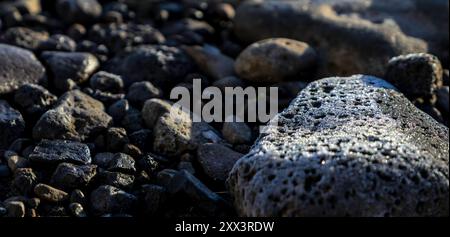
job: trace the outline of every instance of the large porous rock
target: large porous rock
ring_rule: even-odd
[[[269,1],[261,2],[249,1],[242,4],[237,8],[235,21],[235,33],[240,39],[249,43],[268,38],[281,37],[294,39],[308,43],[317,50],[321,61],[319,68],[319,76],[340,75],[349,75],[359,73],[365,73],[373,75],[382,75],[389,59],[394,56],[410,53],[427,51],[427,45],[423,41],[404,35],[398,27],[393,27],[387,24],[377,24],[361,19],[343,15],[339,15],[329,6],[325,5],[321,6],[307,5],[300,1]]]
[[[32,52],[27,50],[12,46],[4,44],[0,44],[0,94],[10,93],[22,85],[30,83],[38,83],[45,78],[45,69]]]
[[[273,119],[248,155],[238,161],[231,172],[228,181],[229,187],[239,214],[245,216],[447,216],[449,211],[449,130],[424,113],[415,108],[402,94],[396,91],[392,85],[378,78],[358,75],[347,78],[330,78],[316,81],[303,90],[287,109]]]
[[[125,86],[128,86],[135,82],[142,81],[149,81],[157,87],[166,88],[179,82],[186,75],[193,70],[194,65],[191,59],[180,49],[176,47],[172,47],[157,45],[147,45],[137,47],[127,52],[125,52],[113,58],[109,64],[108,69],[112,72],[122,76]]]
[[[0,149],[8,147],[14,140],[18,138],[24,133],[25,129],[25,122],[20,112],[11,107],[8,102],[4,100],[0,100]]]
[[[36,139],[63,139],[80,141],[105,130],[112,124],[112,118],[104,111],[104,107],[102,103],[77,90],[67,92],[60,97],[54,108],[43,114],[33,129],[33,137]]]

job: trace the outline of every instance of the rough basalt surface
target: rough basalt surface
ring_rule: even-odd
[[[347,78],[327,78],[312,83],[298,95],[289,107],[270,122],[265,133],[260,137],[249,154],[237,162],[230,174],[228,184],[239,214],[243,216],[444,216],[449,214],[449,129],[417,109],[388,83],[378,78],[367,76],[354,76]]]

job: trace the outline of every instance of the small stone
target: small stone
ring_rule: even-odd
[[[446,86],[438,89],[436,92],[438,98],[437,99],[437,104],[441,110],[443,112],[448,115],[450,114],[449,107],[450,107],[449,102],[449,88],[450,87]]]
[[[0,100],[0,129],[1,133],[0,140],[0,149],[9,147],[13,141],[22,136],[25,130],[25,121],[22,116],[20,112],[11,107],[7,101]]]
[[[147,153],[141,157],[138,161],[137,164],[139,168],[147,172],[150,176],[156,175],[156,174],[162,167],[161,163],[158,161],[157,156],[154,155],[149,153]]]
[[[81,190],[77,189],[76,189],[72,191],[70,197],[70,203],[80,203],[81,205],[85,205],[86,203],[86,198],[84,194]]]
[[[148,215],[153,216],[156,214],[163,208],[167,201],[168,197],[166,190],[162,187],[157,185],[153,185],[152,184],[148,185],[143,185],[142,188],[144,197],[145,207],[145,213]]]
[[[149,128],[153,128],[154,136],[153,147],[154,151],[163,155],[172,156],[176,156],[190,150],[195,150],[199,145],[210,142],[211,143],[219,143],[223,141],[216,130],[204,122],[193,122],[191,119],[191,115],[176,107],[171,107],[170,103],[161,100],[151,99],[146,102],[143,108],[143,117],[145,122]]]
[[[113,152],[122,151],[125,145],[129,143],[129,141],[126,130],[123,128],[110,127],[106,132],[106,149]]]
[[[143,151],[147,151],[150,150],[148,146],[148,144],[151,144],[152,142],[152,131],[148,129],[141,129],[129,135],[130,142],[135,145],[141,150]]]
[[[34,191],[37,196],[38,197],[43,200],[50,202],[61,202],[66,200],[69,196],[67,193],[61,190],[57,189],[45,184],[40,183],[35,186]]]
[[[20,168],[15,171],[12,183],[12,187],[20,194],[25,195],[29,195],[33,193],[35,185],[37,184],[38,180],[38,179],[36,175],[31,168]]]
[[[77,142],[62,140],[43,140],[36,146],[32,153],[29,157],[31,161],[35,162],[46,163],[61,163],[66,162],[78,164],[87,164],[91,163],[91,157],[89,147],[85,144]]]
[[[109,115],[105,113],[103,104],[78,90],[76,90],[67,92],[60,97],[55,107],[43,114],[36,124],[33,129],[33,138],[37,140],[44,139],[65,139],[78,141],[86,139],[93,135],[101,132],[111,125],[112,119]]]
[[[140,157],[143,153],[138,147],[132,144],[126,144],[123,148],[122,152],[126,154],[131,156],[132,157]]]
[[[349,75],[364,73],[377,76],[381,76],[385,73],[387,60],[397,55],[427,51],[427,45],[424,41],[405,35],[400,27],[394,27],[390,24],[382,24],[356,17],[349,17],[350,14],[341,14],[333,9],[330,5],[322,4],[305,4],[312,1],[245,1],[237,7],[233,25],[234,34],[242,41],[248,43],[275,37],[283,37],[309,43],[317,52],[321,60],[318,70],[318,77],[326,76]],[[377,44],[383,47],[372,47]]]
[[[208,213],[212,215],[216,214],[223,209],[226,205],[225,201],[218,195],[205,186],[203,183],[194,176],[188,172],[184,170],[180,171],[170,170],[166,169],[158,173],[158,182],[167,189],[169,193],[175,194],[180,192],[186,195],[195,203],[197,207]]]
[[[84,87],[83,92],[87,94],[93,98],[100,101],[101,102],[106,106],[108,106],[116,102],[125,98],[125,94],[120,93],[118,94],[113,94],[109,92],[106,92],[98,90],[93,90],[90,88],[85,88]]]
[[[93,212],[99,215],[110,213],[111,214],[128,214],[132,212],[137,201],[137,198],[133,195],[125,192],[115,187],[108,185],[103,185],[94,190],[91,194],[91,198],[90,199]]]
[[[125,116],[130,107],[129,104],[128,100],[124,99],[121,99],[109,106],[107,112],[113,119],[115,123],[120,123]]]
[[[135,163],[134,159],[130,156],[126,154],[122,153],[116,153],[108,163],[107,167],[108,171],[114,171],[128,173],[132,173],[136,172]]]
[[[99,62],[97,58],[93,55],[89,53],[75,52],[66,52],[48,51],[44,51],[41,56],[43,60],[48,67],[53,77],[53,83],[56,88],[61,91],[66,91],[74,89],[76,85],[84,82],[88,80],[91,74],[95,72],[99,66]]]
[[[184,47],[185,51],[193,58],[199,68],[207,75],[216,80],[222,79],[222,78],[234,75],[234,60],[231,58],[221,53],[220,50],[211,45],[207,45],[203,47],[198,46],[194,46]]]
[[[67,31],[68,36],[76,40],[80,40],[86,33],[86,29],[83,25],[79,24],[72,24]]]
[[[97,166],[95,165],[74,165],[70,163],[60,163],[57,167],[51,178],[50,182],[54,187],[59,188],[63,190],[71,190],[77,188],[82,188],[87,186],[91,180],[96,174],[96,170]]]
[[[198,148],[197,153],[197,158],[201,166],[206,174],[207,175],[214,180],[219,181],[225,181],[227,178],[229,173],[233,167],[236,162],[244,155],[239,153],[227,147],[219,144],[203,144]]]
[[[101,90],[102,91],[114,93],[118,93],[122,91],[124,86],[124,85],[123,81],[121,77],[117,75],[103,71],[100,71],[96,73],[90,78],[90,84],[93,89]]]
[[[25,206],[23,202],[17,201],[10,201],[12,202],[7,202],[5,205],[7,212],[7,216],[10,217],[20,218],[25,216]]]
[[[3,41],[8,44],[17,46],[25,49],[34,51],[38,49],[41,44],[47,40],[48,40],[49,36],[47,32],[42,32],[33,30],[29,28],[23,27],[13,27],[6,30],[3,35]]]
[[[102,171],[98,174],[100,182],[100,183],[105,185],[109,185],[125,190],[129,190],[133,187],[135,179],[136,178],[132,175],[119,172]]]
[[[135,82],[144,81],[148,81],[159,88],[167,88],[178,83],[187,74],[193,70],[193,64],[187,55],[183,51],[178,48],[159,45],[154,45],[152,46],[139,46],[124,54],[119,55],[112,59],[109,65],[109,71],[121,75],[126,86],[128,86]]]
[[[102,10],[102,6],[95,0],[57,0],[56,5],[56,11],[63,20],[68,23],[89,23],[95,20],[100,17]]]
[[[223,124],[222,133],[225,139],[232,144],[244,144],[248,143],[252,141],[252,132],[250,128],[247,124],[243,122],[239,122],[235,121],[236,122],[224,122]]]
[[[137,109],[133,107],[130,107],[126,112],[121,122],[121,125],[130,133],[143,129],[143,123],[142,116],[140,110]]]
[[[14,99],[15,103],[19,105],[29,115],[40,116],[49,109],[50,109],[52,105],[57,101],[57,97],[51,93],[46,89],[40,85],[32,84],[27,84],[22,86],[15,92]]]
[[[97,153],[94,158],[93,161],[93,163],[99,166],[99,167],[106,168],[111,160],[113,159],[114,153],[106,152],[102,153]]]
[[[39,50],[44,51],[59,51],[74,52],[76,49],[76,42],[68,36],[60,34],[56,34],[54,35],[53,35],[45,41],[40,43],[39,48]]]
[[[30,164],[30,163],[28,160],[28,159],[22,157],[14,153],[6,157],[6,158],[8,165],[8,166],[12,172],[15,172],[17,169],[22,168],[29,168]]]
[[[32,140],[28,138],[18,138],[9,146],[8,150],[15,152],[24,156],[25,156],[25,153],[23,153],[24,150],[31,145],[32,145]]]
[[[141,82],[136,82],[134,83],[129,87],[126,99],[132,103],[141,107],[144,103],[146,101],[149,99],[154,98],[158,98],[162,97],[162,91],[156,87],[151,83],[147,81],[143,81]]]
[[[392,58],[389,62],[388,68],[386,72],[385,79],[390,82],[408,96],[416,97],[423,96],[430,96],[435,88],[442,85],[442,80],[443,70],[440,62],[438,58],[432,55],[423,53],[421,54],[413,54],[403,55]]]
[[[168,113],[172,110],[171,109],[172,105],[170,103],[160,99],[151,99],[147,101],[146,101],[143,107],[142,112],[142,116],[145,123],[148,128],[153,129],[157,121],[163,114]]]
[[[69,205],[69,209],[74,217],[78,217],[80,218],[87,217],[87,215],[85,211],[84,210],[83,206],[79,203],[72,203]]]
[[[246,48],[238,57],[235,64],[235,70],[239,77],[255,83],[275,83],[294,79],[307,80],[309,75],[314,69],[317,62],[317,55],[314,49],[304,42],[283,38],[273,38],[254,43]]]
[[[98,153],[95,157],[93,163],[97,164],[98,166],[103,168],[109,171],[120,172],[129,173],[133,173],[136,171],[134,159],[130,156],[126,154],[122,153],[115,153],[117,154],[109,153]]]
[[[12,92],[21,86],[25,84],[38,83],[45,79],[45,69],[33,53],[27,50],[13,46],[8,45],[4,44],[0,44],[0,58],[2,59],[0,62],[0,95]]]

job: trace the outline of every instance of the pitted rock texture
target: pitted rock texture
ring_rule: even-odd
[[[38,83],[42,81],[45,77],[45,69],[32,52],[21,48],[4,44],[0,44],[0,94],[4,94],[9,93],[13,91],[22,85],[30,83]]]
[[[308,43],[318,52],[321,62],[319,66],[319,76],[346,76],[359,73],[365,73],[380,76],[384,73],[387,61],[392,57],[403,54],[427,51],[427,44],[423,41],[407,36],[397,27],[385,24],[375,24],[369,21],[338,14],[329,6],[325,5],[319,7],[314,5],[308,5],[303,1],[248,1],[239,5],[236,12],[234,33],[242,40],[246,42],[253,42],[264,39],[278,37],[290,38]]]
[[[427,115],[417,109],[389,83],[374,77],[357,75],[347,78],[327,78],[312,83],[304,90],[298,96],[287,109],[273,119],[248,155],[238,161],[231,172],[228,181],[229,189],[235,200],[235,205],[240,215],[245,216],[448,216],[449,209],[449,130]]]

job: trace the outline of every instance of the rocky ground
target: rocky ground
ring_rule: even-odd
[[[160,217],[251,216],[449,216],[449,141],[448,0],[300,0],[296,1],[210,0],[147,1],[135,0],[19,0],[0,2],[0,216],[12,217],[65,216],[156,216]],[[203,87],[274,86],[279,88],[279,114],[268,124],[266,133],[260,134],[260,123],[227,122],[219,123],[193,122],[189,112],[175,110],[168,95],[175,85],[192,89],[194,79],[199,78]]]

